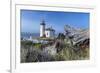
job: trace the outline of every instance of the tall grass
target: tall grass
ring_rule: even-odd
[[[79,51],[75,51],[71,48],[66,48],[68,47],[65,48],[61,51],[55,55],[55,60],[59,60],[57,61],[61,60],[62,61],[71,60],[85,60],[89,59],[89,48],[86,48],[83,50],[80,49]]]
[[[89,55],[90,53],[89,48],[86,48],[82,49],[79,47],[74,46],[67,41],[68,42],[64,41],[63,46],[64,47],[59,47],[62,49],[54,55],[51,55],[45,52],[45,54],[41,47],[43,45],[40,43],[33,43],[29,41],[22,41],[21,44],[21,63],[32,62],[39,62],[54,61],[62,61],[77,60],[85,60],[89,59]]]

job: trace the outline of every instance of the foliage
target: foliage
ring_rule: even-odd
[[[65,39],[65,35],[63,33],[59,33],[57,39],[63,39],[61,40]]]
[[[32,45],[36,48],[39,48],[40,49],[42,45],[41,43],[34,43],[34,45]]]
[[[56,62],[57,61],[61,61],[74,60],[82,60],[89,59],[89,52],[88,54],[89,50],[87,48],[86,50],[88,51],[82,51],[76,52],[73,50],[65,49],[60,52],[58,53],[57,54],[55,57]]]
[[[21,41],[21,44],[24,45],[30,45],[28,46],[32,45],[32,41]]]
[[[69,43],[68,44],[68,39],[64,41],[62,42],[64,43],[60,42],[59,41],[59,45],[53,49],[56,49],[56,52],[59,48],[60,49],[59,52],[58,52],[54,55],[49,54],[43,50],[42,49],[43,44],[41,43],[33,43],[30,41],[21,41],[21,61],[22,63],[27,62],[39,62],[54,61],[61,61],[76,60],[84,60],[89,59],[89,48],[87,47],[82,49],[81,47],[77,46],[73,46],[73,44]],[[54,43],[53,45],[55,45]],[[46,49],[45,47],[44,49]]]

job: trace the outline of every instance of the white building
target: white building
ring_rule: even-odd
[[[46,30],[45,28],[45,33],[46,37],[54,37],[55,35],[55,30],[51,28],[47,28]]]
[[[40,37],[49,37],[47,38],[51,37],[55,37],[55,31],[52,27],[50,28],[45,28],[45,24],[46,25],[44,21],[43,20],[41,24],[40,22]]]
[[[45,37],[45,22],[43,20],[41,24],[40,22],[40,37]]]

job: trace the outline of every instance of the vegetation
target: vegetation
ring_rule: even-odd
[[[59,33],[57,39],[61,39],[64,40],[65,39],[65,35],[63,33]]]
[[[84,60],[89,59],[89,44],[88,47],[86,47],[82,48],[82,47],[78,45],[77,47],[77,45],[73,45],[72,41],[70,40],[73,38],[66,38],[63,34],[59,34],[58,37],[57,36],[55,43],[54,41],[52,45],[47,45],[50,43],[46,44],[38,43],[34,43],[31,41],[21,41],[21,63],[32,62],[40,62],[55,61],[61,61],[76,60]],[[50,47],[48,46],[52,46],[54,50],[55,48],[56,50],[56,54],[53,55],[47,52],[50,50]],[[45,47],[49,47],[49,50],[47,48]],[[52,49],[51,52],[53,51]]]
[[[72,60],[82,60],[89,59],[89,48],[86,48],[85,51],[79,50],[81,51],[76,52],[72,49],[64,48],[63,50],[58,53],[57,54],[55,57],[56,60],[59,61]]]

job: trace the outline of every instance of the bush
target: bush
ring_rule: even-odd
[[[69,48],[67,44],[67,47],[63,48],[60,52],[55,55],[55,60],[57,61],[61,61],[74,60],[84,60],[89,59],[89,48],[84,48],[84,50],[81,49],[76,51],[73,49],[75,47],[69,46]]]
[[[33,47],[34,46],[36,48],[40,49],[42,45],[41,43],[34,43]]]
[[[59,42],[60,43],[56,46],[55,46],[54,50],[55,48],[57,52],[58,51],[55,55],[52,55],[46,52],[45,53],[43,49],[42,51],[42,47],[40,47],[44,45],[40,43],[33,43],[29,41],[22,41],[21,44],[21,63],[28,62],[39,62],[54,61],[61,61],[76,60],[84,60],[89,59],[89,48],[80,49],[82,48],[75,46],[71,45],[73,44],[67,43],[65,40],[62,44],[62,41],[61,43]],[[44,49],[46,49],[45,46]]]

